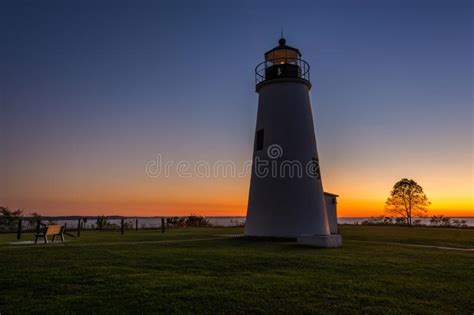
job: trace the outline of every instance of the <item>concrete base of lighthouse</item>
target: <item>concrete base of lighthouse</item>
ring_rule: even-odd
[[[342,240],[341,235],[301,235],[297,237],[297,242],[300,244],[315,247],[329,248],[340,247],[342,244]]]

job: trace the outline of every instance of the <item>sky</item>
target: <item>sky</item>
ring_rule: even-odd
[[[422,185],[432,204],[428,213],[456,216],[474,215],[473,114],[472,48],[473,10],[471,1],[223,1],[7,1],[0,3],[0,205],[46,215],[187,215],[191,213],[206,215],[246,215],[250,175],[179,176],[172,170],[168,176],[149,173],[154,160],[199,162],[231,161],[239,168],[252,158],[258,96],[255,91],[254,67],[263,60],[263,53],[276,46],[282,29],[288,44],[298,48],[311,67],[311,96],[324,190],[339,194],[338,216],[368,216],[381,214],[393,184],[401,178],[412,178]]]

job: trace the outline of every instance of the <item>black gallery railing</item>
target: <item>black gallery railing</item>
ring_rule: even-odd
[[[297,78],[310,81],[310,65],[305,61],[301,59],[289,58],[277,58],[275,59],[267,60],[262,62],[256,66],[255,71],[255,84],[257,85],[262,82],[269,80],[283,78]]]

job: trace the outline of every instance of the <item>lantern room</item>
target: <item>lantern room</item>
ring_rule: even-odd
[[[267,63],[276,64],[295,64],[297,60],[302,56],[298,49],[291,47],[286,45],[286,41],[283,37],[279,41],[279,46],[272,49],[265,53],[265,59]]]
[[[256,67],[256,84],[259,84],[269,80],[291,78],[297,78],[309,81],[309,65],[301,59],[301,52],[296,48],[286,45],[286,39],[280,38],[278,46],[264,53],[265,61],[260,64]]]

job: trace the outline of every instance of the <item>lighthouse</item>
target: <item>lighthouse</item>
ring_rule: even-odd
[[[310,97],[309,93],[312,86],[310,80],[310,65],[301,59],[302,55],[298,49],[287,45],[285,38],[280,38],[278,46],[264,53],[265,60],[255,68],[256,90],[259,97],[251,176],[245,232],[245,236],[268,237],[282,237],[297,238],[299,243],[321,247],[336,247],[341,245],[341,237],[337,234],[336,209],[335,205],[337,195],[324,193],[319,162]]]

